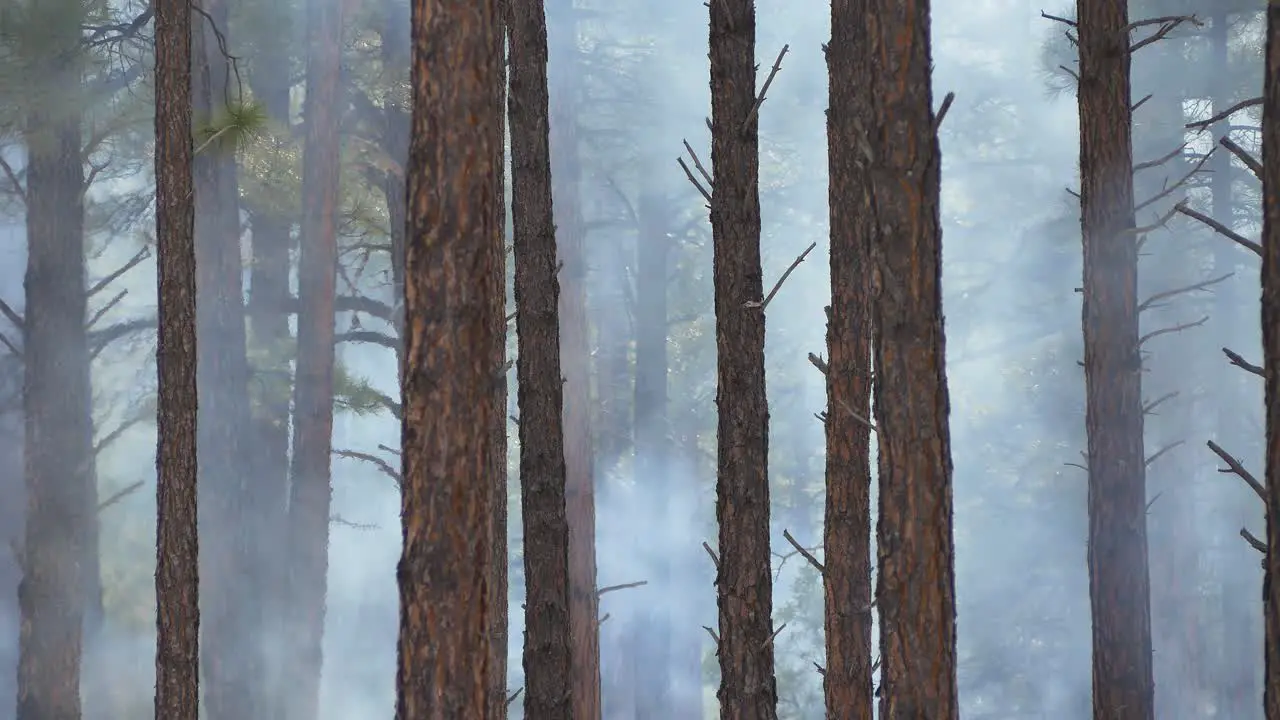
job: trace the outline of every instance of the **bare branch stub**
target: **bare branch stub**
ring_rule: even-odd
[[[1241,356],[1233,351],[1225,347],[1220,349],[1228,359],[1231,365],[1235,366],[1260,377],[1265,377],[1265,370],[1261,366],[1250,363]]]
[[[707,542],[703,541],[702,546],[710,557],[717,571],[720,569],[720,561],[718,557]]]
[[[708,633],[708,634],[716,644],[718,649],[720,643],[720,639],[718,635],[711,627],[705,625],[701,627]]]
[[[1239,532],[1241,537],[1253,548],[1265,556],[1267,553],[1267,544],[1258,538],[1245,528],[1243,526]]]
[[[1256,254],[1258,258],[1262,256],[1262,249],[1259,243],[1248,239],[1223,224],[1204,214],[1190,208],[1184,201],[1175,205],[1175,210],[1202,223],[1221,235]]]
[[[803,557],[821,574],[825,573],[825,567],[810,551],[800,545],[796,540],[789,532],[789,530],[784,529],[783,536],[792,547]]]
[[[828,365],[821,357],[813,353],[808,353],[808,361],[820,372],[824,375],[826,375],[828,371]]]
[[[760,107],[764,101],[768,90],[779,71],[784,57],[789,50],[789,44],[784,44],[775,61],[752,107],[740,128],[740,132],[746,132],[748,127],[755,119],[758,113]]]
[[[1130,107],[1130,111],[1131,113],[1135,112],[1144,105],[1151,99],[1154,95],[1149,93],[1145,96],[1134,103]]]
[[[935,135],[938,133],[944,119],[955,100],[956,96],[954,92],[948,92],[945,96],[935,116],[932,128]]]
[[[1207,446],[1229,467],[1225,469],[1219,468],[1219,473],[1234,473],[1246,483],[1265,504],[1267,500],[1267,492],[1265,488],[1236,458],[1212,441],[1208,441]]]
[[[766,640],[761,647],[762,650],[771,645],[778,635],[784,630],[788,623],[784,623],[776,629]]]
[[[1048,14],[1041,10],[1040,15],[1043,19],[1047,19],[1052,21],[1061,23],[1075,29],[1078,25],[1077,21],[1062,17]]]

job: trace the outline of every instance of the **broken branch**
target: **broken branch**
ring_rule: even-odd
[[[1264,503],[1268,500],[1265,487],[1250,473],[1245,469],[1239,461],[1213,441],[1208,441],[1207,446],[1229,467],[1226,469],[1218,468],[1219,473],[1234,473],[1246,483]]]
[[[707,542],[703,541],[702,546],[710,557],[717,571],[720,569],[720,562],[718,557]]]
[[[1238,367],[1260,377],[1265,377],[1265,370],[1261,366],[1250,363],[1241,356],[1233,351],[1225,347],[1221,349],[1228,359],[1231,365]]]

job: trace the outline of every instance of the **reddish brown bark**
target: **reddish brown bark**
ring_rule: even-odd
[[[504,291],[502,264],[503,242],[497,221],[501,192],[493,160],[503,140],[494,96],[501,75],[493,45],[498,21],[497,0],[414,0],[411,6],[413,112],[408,159],[408,219],[405,267],[402,453],[402,515],[404,544],[397,572],[401,601],[396,712],[397,720],[444,720],[491,717],[486,698],[492,687],[489,643],[493,513],[493,414],[502,360],[494,335],[500,333]]]
[[[197,412],[196,263],[194,237],[193,160],[191,97],[191,10],[185,1],[165,0],[155,5],[155,41],[156,223],[159,312],[156,359],[158,372],[156,601],[157,623],[155,717],[177,720],[197,720],[199,713],[199,602],[196,436]]]
[[[770,569],[769,487],[767,465],[769,420],[764,367],[765,317],[758,304],[763,298],[760,240],[758,117],[752,110],[755,102],[755,9],[753,0],[725,0],[710,3],[710,77],[712,108],[712,163],[715,182],[711,206],[718,379],[718,460],[716,515],[719,528],[719,563],[717,579],[721,681],[718,693],[721,717],[727,720],[770,720],[778,715],[772,634],[772,577]]]
[[[331,484],[337,236],[339,188],[340,78],[342,38],[341,4],[325,0],[309,7],[302,212],[300,242],[298,327],[289,516],[288,606],[294,631],[290,633],[286,680],[290,698],[288,720],[314,720],[318,717],[327,585]]]
[[[832,304],[828,310],[827,342],[826,489],[824,532],[824,565],[826,666],[823,680],[827,715],[852,720],[873,720],[871,652],[871,522],[870,427],[862,420],[870,417],[871,349],[871,316],[868,292],[869,248],[873,226],[867,221],[871,187],[864,163],[859,159],[860,127],[870,127],[871,88],[863,79],[869,76],[868,58],[858,50],[868,42],[864,11],[857,0],[834,0],[831,9],[832,38],[827,50],[830,101],[827,116],[829,164],[830,253]]]
[[[1263,116],[1262,124],[1263,210],[1262,325],[1265,373],[1267,522],[1268,553],[1264,565],[1265,571],[1263,589],[1265,629],[1264,706],[1266,720],[1280,720],[1280,580],[1276,580],[1280,572],[1280,3],[1272,1],[1266,8],[1266,44]]]
[[[1077,3],[1080,56],[1079,90],[1081,199],[1084,263],[1083,286],[1083,318],[1089,482],[1089,567],[1093,633],[1093,709],[1096,720],[1120,717],[1150,720],[1155,710],[1151,652],[1149,572],[1147,551],[1145,469],[1138,314],[1136,297],[1137,263],[1132,166],[1132,128],[1128,15],[1125,4],[1101,0],[1081,0]]]
[[[930,40],[930,3],[926,0],[870,0],[863,5],[867,35],[861,51],[869,67],[871,111],[867,161],[871,183],[870,293],[872,298],[875,416],[878,433],[879,469],[878,573],[876,594],[880,616],[881,687],[879,717],[885,720],[958,719],[951,465],[948,388],[945,371],[945,338],[941,302],[942,241],[939,214],[941,160],[932,111]]]

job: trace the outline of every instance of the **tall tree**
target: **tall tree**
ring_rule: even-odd
[[[1267,553],[1264,565],[1263,599],[1265,622],[1264,708],[1266,720],[1280,720],[1280,440],[1280,2],[1271,0],[1266,7],[1266,37],[1262,132],[1263,189],[1262,274],[1262,326],[1265,374],[1267,523]]]
[[[866,162],[860,150],[863,139],[859,129],[871,126],[870,108],[873,100],[866,78],[870,75],[869,58],[860,50],[867,42],[866,8],[856,0],[833,0],[831,7],[831,43],[825,47],[829,74],[829,108],[827,112],[829,182],[831,305],[828,309],[827,341],[826,488],[824,535],[824,565],[826,666],[823,680],[827,715],[855,720],[873,719],[871,648],[871,486],[870,463],[871,311],[868,290],[870,241],[874,227],[868,220],[871,194]]]
[[[716,515],[719,528],[717,590],[721,681],[718,694],[722,719],[769,720],[776,717],[777,698],[772,637],[772,577],[770,567],[770,499],[767,462],[769,422],[764,363],[765,325],[760,243],[758,116],[755,110],[755,5],[753,0],[728,0],[710,3],[710,66],[713,193],[711,202],[718,381],[718,456]]]
[[[1151,720],[1154,712],[1149,575],[1147,550],[1145,468],[1138,313],[1136,296],[1138,255],[1135,229],[1128,9],[1125,4],[1101,0],[1078,0],[1080,164],[1083,247],[1083,321],[1088,449],[1088,558],[1093,629],[1093,707],[1095,719],[1121,717]]]
[[[18,589],[20,615],[17,720],[77,720],[81,715],[81,666],[89,568],[97,565],[90,556],[96,525],[93,461],[93,431],[86,322],[84,175],[82,156],[81,78],[83,57],[78,26],[83,12],[64,3],[42,3],[32,6],[31,26],[40,28],[43,44],[30,60],[29,76],[41,84],[29,93],[23,133],[27,148],[25,201],[28,246],[23,327],[26,513],[25,533],[19,559],[23,576]]]
[[[155,702],[155,717],[177,720],[197,720],[199,713],[199,598],[197,498],[196,269],[194,223],[191,76],[191,8],[180,0],[165,0],[155,5],[155,133],[157,273],[159,305],[157,356],[159,406],[157,420],[157,519],[156,572],[157,636]]]
[[[952,483],[948,394],[941,287],[942,241],[939,212],[941,159],[932,104],[929,0],[871,0],[863,5],[866,41],[856,44],[869,71],[870,129],[866,159],[870,164],[870,294],[872,299],[875,417],[878,433],[879,472],[878,571],[876,594],[880,616],[881,687],[879,716],[885,720],[955,720],[960,715],[957,696]],[[842,408],[831,407],[829,415],[841,414]]]
[[[503,142],[495,97],[501,74],[494,45],[499,17],[498,0],[413,0],[411,7],[412,65],[412,129],[406,170],[408,186],[405,273],[402,450],[402,499],[403,549],[397,572],[400,596],[396,717],[400,720],[442,720],[461,717],[491,718],[485,699],[492,687],[488,634],[491,627],[487,585],[492,571],[493,493],[495,408],[503,359],[494,336],[503,332],[502,238],[497,220],[502,189],[494,160]]]
[[[342,104],[339,92],[342,40],[342,3],[323,0],[308,7],[308,26],[302,221],[300,239],[298,330],[289,513],[290,543],[288,607],[297,624],[290,636],[292,654],[286,686],[292,699],[288,720],[314,720],[318,717],[328,570],[335,347],[335,309],[340,158],[339,138]]]
[[[512,213],[514,244],[520,456],[526,599],[524,656],[525,686],[524,715],[532,720],[574,717],[569,578],[569,527],[566,513],[565,392],[561,364],[558,262],[552,199],[547,67],[548,53],[545,7],[542,0],[510,0],[510,121],[512,164]]]

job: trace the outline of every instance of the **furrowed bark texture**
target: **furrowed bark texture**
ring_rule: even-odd
[[[749,305],[763,300],[760,242],[761,221],[758,188],[758,117],[751,112],[755,99],[755,9],[753,0],[718,0],[710,4],[710,79],[712,106],[712,168],[715,180],[711,211],[718,378],[718,463],[716,513],[719,530],[719,569],[716,581],[719,624],[721,681],[718,693],[721,717],[727,720],[771,720],[778,716],[772,633],[772,577],[770,569],[770,500],[767,465],[769,420],[764,367],[765,318],[761,308]]]
[[[23,576],[18,589],[20,613],[17,720],[78,720],[81,716],[81,666],[90,552],[96,525],[93,479],[93,426],[90,414],[89,356],[85,329],[86,303],[84,248],[84,174],[81,156],[81,121],[79,115],[50,100],[37,100],[27,115],[24,137],[27,144],[26,193],[28,255],[25,280],[24,380],[26,524],[20,559]],[[33,73],[55,88],[80,86],[78,38],[59,31],[52,47],[42,50]]]
[[[1265,364],[1267,524],[1268,549],[1263,587],[1265,626],[1264,707],[1266,720],[1280,720],[1280,580],[1276,580],[1280,572],[1280,2],[1272,0],[1266,8],[1266,42],[1262,145],[1264,226],[1262,235],[1263,253],[1262,284],[1262,327]]]
[[[492,506],[494,399],[502,359],[494,336],[503,330],[494,320],[503,306],[502,241],[497,220],[500,186],[493,159],[503,139],[493,97],[501,75],[493,48],[498,12],[497,0],[414,0],[411,6],[413,111],[407,169],[408,203],[403,384],[402,489],[403,552],[397,571],[401,602],[396,711],[397,720],[447,720],[491,717],[485,699],[492,685],[489,655]]]
[[[319,714],[326,604],[330,513],[335,347],[335,309],[339,183],[340,88],[343,3],[321,0],[309,6],[302,213],[300,240],[298,328],[289,514],[290,554],[288,573],[290,620],[296,630],[289,637],[291,655],[288,665],[289,720],[315,720]]]
[[[829,164],[830,258],[832,304],[828,310],[827,343],[826,493],[824,531],[824,567],[826,663],[823,681],[827,716],[856,720],[873,720],[871,601],[870,429],[865,420],[871,416],[871,312],[868,294],[870,223],[870,185],[865,161],[858,150],[863,137],[859,130],[871,125],[868,58],[858,50],[867,44],[865,16],[859,0],[832,0],[832,38],[826,53],[830,80],[827,119]]]
[[[569,579],[569,528],[566,513],[566,464],[559,320],[556,239],[553,216],[549,136],[547,69],[548,48],[543,0],[510,0],[510,98],[516,321],[519,349],[517,360],[521,483],[526,587],[525,636],[523,662],[526,679],[524,699],[525,716],[533,720],[546,720],[574,718]]]
[[[1088,558],[1093,629],[1093,708],[1095,720],[1119,717],[1151,720],[1154,710],[1149,575],[1147,552],[1145,470],[1138,313],[1136,296],[1137,264],[1132,167],[1128,16],[1125,4],[1102,0],[1079,0],[1077,7],[1080,55],[1079,89],[1081,198],[1084,264],[1082,309],[1088,445]]]
[[[579,150],[577,96],[581,91],[577,37],[578,26],[571,0],[553,0],[558,6],[552,16],[566,19],[556,26],[555,57],[549,58],[548,93],[555,98],[554,108],[548,108],[552,138],[552,175],[556,249],[560,264],[559,337],[563,376],[563,409],[567,518],[569,529],[569,577],[573,699],[575,720],[597,720],[601,717],[599,632],[595,541],[596,531],[593,446],[591,420],[591,353],[587,313],[587,262],[585,248],[585,227],[580,197],[582,169]]]
[[[941,159],[934,124],[931,87],[930,10],[929,0],[871,0],[865,4],[866,42],[860,44],[869,71],[872,133],[868,143],[871,185],[870,291],[872,299],[875,419],[878,428],[879,472],[878,572],[876,594],[880,616],[881,683],[879,717],[885,720],[954,720],[958,718],[952,501],[952,470],[948,421],[949,399],[945,368],[945,338],[941,302],[942,241],[939,213]],[[843,409],[832,407],[828,414],[837,416]]]
[[[157,371],[158,375],[156,596],[157,618],[155,717],[176,720],[197,720],[199,715],[199,601],[197,475],[197,414],[196,259],[195,255],[191,81],[191,9],[182,0],[162,0],[155,5],[155,52],[156,214],[158,310]]]

